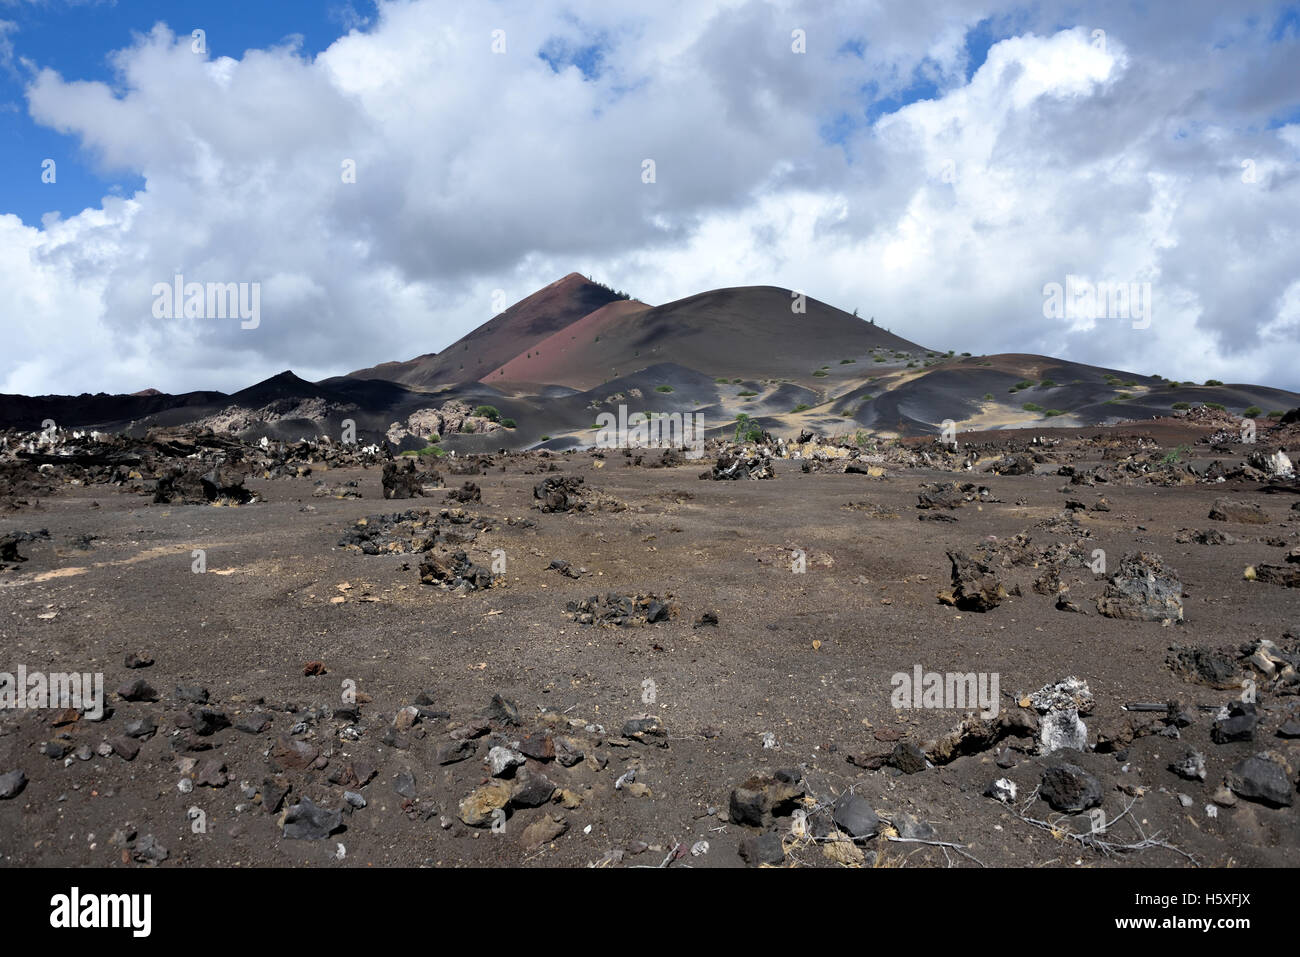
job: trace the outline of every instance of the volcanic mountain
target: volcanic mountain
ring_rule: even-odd
[[[430,353],[407,361],[386,363],[349,373],[347,379],[384,379],[419,389],[430,390],[486,378],[486,373],[559,331],[620,298],[615,292],[576,273],[570,273],[510,307],[447,347],[440,353]]]
[[[699,413],[712,435],[732,434],[741,415],[777,435],[808,429],[833,436],[865,430],[896,435],[935,433],[950,419],[959,431],[1104,425],[1159,416],[1204,403],[1251,417],[1300,407],[1300,394],[1256,385],[1180,382],[1157,376],[1026,354],[972,355],[924,347],[894,334],[875,322],[783,288],[764,286],[717,289],[656,306],[629,297],[573,272],[511,306],[444,349],[311,383],[287,371],[235,393],[201,392],[169,396],[149,390],[132,396],[0,396],[0,428],[39,429],[47,418],[64,426],[136,431],[192,423],[250,438],[292,439],[336,434],[351,420],[361,441],[386,440],[405,450],[438,441],[443,449],[472,451],[543,446],[559,450],[593,444],[593,422],[601,412]],[[430,435],[434,421],[461,423],[454,435]]]

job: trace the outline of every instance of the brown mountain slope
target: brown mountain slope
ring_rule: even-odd
[[[817,384],[815,371],[851,358],[861,366],[875,349],[922,354],[927,350],[868,322],[809,297],[804,314],[793,312],[791,291],[769,286],[717,289],[652,308],[635,302],[613,304],[518,352],[510,361],[488,371],[482,381],[503,389],[541,383],[586,390],[602,382],[657,363],[669,362],[717,377],[754,379],[780,376]]]
[[[403,362],[385,363],[348,374],[350,378],[385,379],[421,389],[433,389],[441,386],[475,381],[530,347],[618,298],[614,293],[576,273],[570,273],[510,307],[438,353]]]

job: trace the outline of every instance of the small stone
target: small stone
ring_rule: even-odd
[[[435,761],[440,765],[449,765],[466,759],[476,754],[477,746],[473,740],[454,740],[441,743],[437,748]]]
[[[28,780],[23,770],[13,770],[0,775],[0,800],[6,800],[14,798],[25,789]]]
[[[546,815],[524,828],[521,838],[521,843],[526,850],[533,850],[565,834],[569,826],[565,820]]]
[[[418,796],[414,775],[409,771],[403,771],[395,775],[393,787],[395,792],[402,797],[413,800]]]
[[[132,851],[132,858],[139,863],[156,864],[166,860],[168,856],[168,851],[151,833],[141,838]]]
[[[1284,767],[1267,753],[1260,753],[1241,762],[1229,772],[1226,783],[1239,797],[1276,807],[1289,807],[1293,804],[1291,783]]]
[[[492,720],[497,722],[516,726],[520,724],[520,716],[518,706],[512,701],[503,697],[499,694],[494,694],[488,709],[488,717]]]
[[[784,863],[785,856],[781,833],[774,831],[770,831],[761,835],[748,837],[743,840],[740,846],[739,852],[741,856],[750,866],[777,865]]]
[[[459,803],[459,817],[464,824],[471,826],[483,826],[493,820],[493,811],[505,808],[510,800],[511,788],[509,784],[504,782],[493,782],[476,789]]]
[[[250,734],[258,734],[267,730],[272,722],[268,716],[260,712],[255,712],[239,716],[234,723],[234,728],[239,731]]]
[[[1039,794],[1055,810],[1066,813],[1076,813],[1100,805],[1102,798],[1101,786],[1096,777],[1078,766],[1068,763],[1049,768],[1044,772]]]
[[[342,812],[328,810],[317,807],[310,799],[304,796],[298,804],[292,806],[286,811],[282,823],[282,835],[285,839],[302,840],[323,840],[342,825]]]
[[[123,700],[131,702],[140,701],[158,701],[158,692],[143,679],[137,678],[123,684],[117,689],[117,693]]]
[[[832,819],[837,826],[851,837],[858,840],[871,837],[879,832],[880,819],[866,800],[856,794],[846,791],[835,801]]]
[[[1207,775],[1205,763],[1205,757],[1202,753],[1195,751],[1188,751],[1181,760],[1170,765],[1171,769],[1181,777],[1188,780],[1205,780]]]
[[[1229,713],[1227,717],[1215,721],[1211,728],[1211,739],[1218,744],[1225,744],[1238,741],[1249,741],[1254,739],[1258,718],[1254,703],[1234,702],[1229,707]]]
[[[889,759],[890,764],[906,774],[913,774],[925,770],[927,766],[927,759],[924,751],[913,742],[900,742],[895,747]]]
[[[525,808],[539,807],[549,802],[556,789],[554,783],[541,774],[531,774],[522,778],[517,784],[511,796],[511,802],[514,806]]]
[[[512,749],[499,746],[493,746],[486,757],[492,777],[500,777],[507,776],[507,772],[525,763],[526,759],[521,753]]]
[[[205,761],[199,768],[195,780],[196,785],[216,788],[225,787],[228,783],[228,777],[224,763],[218,757]]]
[[[140,750],[140,744],[135,740],[124,735],[111,736],[108,740],[114,752],[124,760],[129,762],[134,760],[138,755]]]
[[[209,699],[209,694],[206,688],[199,686],[183,686],[178,686],[175,690],[176,697],[187,702],[200,705],[207,704]]]
[[[147,716],[125,723],[123,731],[126,736],[132,738],[147,739],[157,732],[157,724],[150,718]]]
[[[1216,790],[1212,796],[1211,800],[1217,805],[1225,807],[1231,807],[1237,805],[1237,797],[1228,787],[1221,785]]]

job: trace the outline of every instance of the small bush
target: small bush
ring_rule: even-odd
[[[1213,409],[1220,411],[1226,411],[1226,408],[1223,404],[1211,402],[1205,403],[1205,407]]]
[[[666,385],[660,385],[656,387],[655,391],[662,393],[669,393],[673,392],[673,387]]]
[[[824,370],[817,370],[813,372],[813,377],[825,377],[829,374]]]
[[[475,408],[475,415],[487,418],[493,422],[499,422],[501,415],[500,411],[494,407],[489,405],[481,405]]]
[[[807,410],[811,407],[806,404],[801,403],[792,409],[792,413],[799,413]]]
[[[1262,415],[1263,410],[1259,406],[1252,405],[1243,412],[1244,417],[1249,418],[1256,418]]]
[[[1024,410],[1032,412],[1038,412],[1043,411],[1043,407],[1033,402],[1026,402],[1022,407]]]
[[[503,418],[501,421],[501,425],[508,429],[517,429],[517,422],[512,418]]]
[[[1044,412],[1044,417],[1052,417],[1059,416],[1067,414],[1067,412],[1063,410],[1059,410],[1049,409]]]
[[[840,364],[848,364],[855,363],[857,360],[850,358],[840,359]]]
[[[759,393],[751,390],[743,390],[737,394],[742,397],[750,397],[755,396]]]
[[[544,435],[540,437],[541,442],[549,441],[552,437],[548,435]]]
[[[1225,385],[1222,381],[1215,379],[1207,379],[1205,383],[1206,386],[1213,386],[1218,387]]]
[[[1046,389],[1055,387],[1056,383],[1052,380],[1048,379],[1043,379],[1039,384],[1038,388],[1042,389]]]
[[[1172,408],[1175,410],[1186,410],[1190,409],[1190,403],[1183,401],[1173,403]]]
[[[984,401],[993,401],[994,397],[992,393],[985,393],[983,397]]]

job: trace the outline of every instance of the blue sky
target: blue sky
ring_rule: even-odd
[[[24,90],[30,72],[20,61],[25,58],[37,67],[57,70],[65,80],[116,82],[110,54],[131,45],[134,34],[146,33],[158,21],[167,23],[178,36],[203,28],[210,57],[241,57],[245,50],[293,44],[308,58],[324,49],[362,18],[373,15],[373,6],[364,0],[351,3],[298,0],[124,0],[117,2],[85,2],[0,0],[0,20],[13,24],[4,34],[12,49],[12,63],[0,69],[0,177],[0,212],[16,213],[27,225],[38,225],[44,213],[56,211],[65,217],[97,205],[105,194],[130,195],[144,184],[142,177],[132,171],[105,169],[81,148],[79,138],[35,124],[28,113]],[[41,183],[41,164],[47,157],[56,160],[57,177],[54,184]]]

